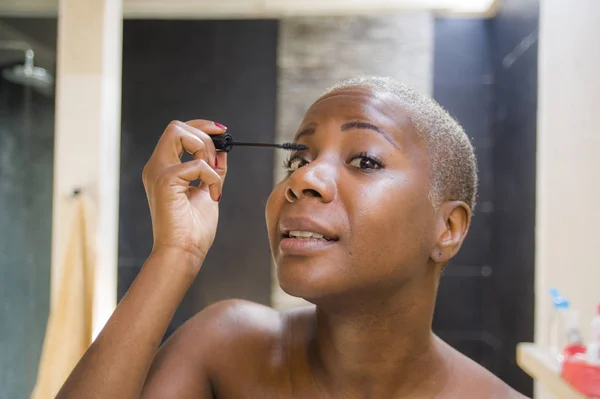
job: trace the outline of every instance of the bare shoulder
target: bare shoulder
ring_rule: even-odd
[[[302,308],[285,311],[279,311],[264,305],[241,299],[229,299],[210,305],[187,321],[174,335],[174,339],[180,341],[179,347],[186,351],[186,355],[201,359],[209,374],[214,375],[221,374],[233,367],[243,367],[248,361],[248,370],[256,370],[256,364],[279,366],[277,359],[283,359],[292,335],[300,338],[303,327],[309,325],[314,314],[314,308]]]
[[[249,301],[240,299],[230,299],[215,303],[197,314],[187,322],[190,340],[196,341],[205,336],[205,341],[210,349],[216,345],[226,345],[230,348],[240,349],[237,345],[257,344],[277,339],[284,327],[284,318],[281,313],[269,307]]]
[[[290,351],[290,344],[297,340],[300,347],[304,341],[302,331],[310,322],[310,313],[302,310],[278,311],[266,306],[243,300],[227,300],[208,307],[190,320],[191,326],[187,346],[192,348],[198,340],[204,340],[204,349],[195,357],[203,362],[215,397],[266,397],[273,392],[287,392],[289,383],[287,369]]]
[[[221,301],[209,306],[190,319],[191,323],[202,325],[203,322],[209,320],[224,322],[228,324],[242,324],[248,327],[263,329],[279,322],[281,316],[280,312],[270,307],[246,300],[240,299],[230,299]]]
[[[314,306],[301,307],[287,310],[277,310],[267,306],[241,299],[230,299],[215,303],[197,314],[188,321],[190,331],[195,335],[199,332],[206,333],[209,329],[211,338],[218,339],[220,343],[231,343],[250,340],[267,340],[284,338],[291,327],[299,328],[312,322],[315,314]]]
[[[486,369],[444,342],[440,340],[440,345],[447,356],[448,362],[451,368],[450,372],[451,378],[446,394],[451,392],[451,396],[444,396],[444,398],[470,398],[477,399],[481,398],[498,399],[526,399],[526,397],[516,391],[507,384]]]
[[[262,363],[272,355],[272,348],[280,347],[277,343],[283,325],[281,315],[276,311],[265,306],[242,300],[227,300],[209,306],[191,318],[172,335],[159,350],[153,362],[145,384],[143,397],[152,398],[178,397],[213,398],[220,387],[238,383],[243,378],[251,378],[257,376],[257,362]]]

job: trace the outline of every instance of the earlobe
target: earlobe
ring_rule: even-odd
[[[431,259],[438,264],[444,264],[454,257],[459,250],[467,234],[470,225],[471,217],[471,210],[463,201],[450,201],[442,204],[438,210],[438,219],[436,235],[437,241],[431,253]]]

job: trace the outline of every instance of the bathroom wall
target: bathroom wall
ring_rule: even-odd
[[[501,345],[500,356],[495,357],[493,365],[499,377],[511,381],[526,395],[531,396],[532,380],[516,366],[516,345],[520,342],[529,342],[533,341],[534,298],[536,219],[536,181],[539,177],[536,166],[537,147],[538,77],[538,32],[540,9],[540,0],[503,0],[500,12],[490,23],[489,30],[492,58],[495,73],[494,80],[493,152],[493,205],[491,258],[493,262],[493,272],[485,287],[486,330],[492,332]]]
[[[575,2],[565,2],[558,0],[546,0],[541,2],[540,21],[539,82],[539,134],[537,138],[538,159],[536,253],[536,291],[535,340],[541,345],[548,345],[548,323],[551,307],[547,290],[553,286],[570,299],[573,307],[579,311],[582,331],[588,343],[591,336],[591,318],[597,311],[600,300],[600,268],[597,261],[600,191],[600,158],[597,153],[600,146],[600,80],[597,75],[600,70],[600,47],[598,43],[600,28],[597,18],[600,13],[600,2],[593,0],[582,0]]]
[[[537,247],[536,304],[539,311],[536,315],[536,341],[545,344],[549,310],[548,289],[555,285],[581,313],[582,330],[586,339],[591,338],[590,321],[600,302],[600,270],[596,261],[596,242],[598,237],[600,190],[597,184],[600,180],[600,160],[596,151],[600,146],[600,81],[597,76],[600,69],[600,50],[596,42],[600,29],[594,17],[600,14],[600,3],[593,0],[580,1],[576,4],[567,5],[559,1],[548,0],[541,7],[540,52],[540,108],[538,116],[540,131],[538,139],[538,167],[540,171],[538,201]]]
[[[141,178],[142,169],[167,124],[173,119],[186,120],[201,118],[215,120],[228,126],[230,133],[239,140],[273,142],[275,134],[277,21],[266,20],[214,21],[193,21],[127,20],[124,24],[123,41],[123,85],[118,292],[119,299],[123,296],[150,252],[152,243],[151,221]],[[270,305],[271,281],[270,256],[264,219],[264,206],[271,189],[274,151],[267,149],[235,148],[229,158],[229,171],[220,206],[220,221],[216,239],[197,279],[179,308],[167,334],[204,307],[219,300],[234,296]]]
[[[495,337],[484,329],[486,310],[483,305],[486,281],[493,278],[493,260],[490,255],[492,240],[493,187],[492,152],[493,82],[494,72],[491,63],[490,45],[487,33],[487,21],[480,19],[437,19],[435,25],[435,46],[433,88],[433,97],[460,122],[471,139],[477,155],[480,181],[476,208],[469,233],[461,250],[446,268],[440,283],[433,326],[435,332],[454,347],[490,369],[493,357],[500,355]]]
[[[54,98],[41,95],[29,88],[9,82],[0,77],[0,335],[0,398],[21,399],[27,398],[35,383],[39,358],[48,314],[48,302],[50,290],[50,253],[52,202],[54,117]],[[25,27],[33,21],[4,18],[3,23],[17,25],[32,37],[43,38],[51,46],[56,44],[56,20],[44,20],[37,31],[28,31]]]

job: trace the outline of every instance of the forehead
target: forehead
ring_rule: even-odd
[[[377,91],[367,88],[356,87],[336,90],[321,97],[310,107],[306,113],[302,124],[318,123],[325,123],[333,119],[343,121],[368,121],[385,130],[395,142],[401,145],[414,144],[419,141],[408,111],[401,101],[391,93]]]

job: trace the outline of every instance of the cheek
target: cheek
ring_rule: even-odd
[[[364,189],[359,189],[359,195],[353,195],[354,201],[349,201],[348,205],[351,218],[351,226],[352,236],[350,246],[352,256],[358,264],[368,264],[374,267],[388,270],[400,265],[408,266],[420,262],[426,252],[425,247],[427,227],[427,208],[431,206],[427,202],[427,192],[422,193],[420,185],[411,184],[408,179],[395,176],[377,182]]]

